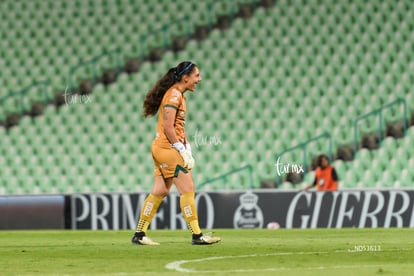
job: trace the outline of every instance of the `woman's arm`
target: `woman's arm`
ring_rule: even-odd
[[[174,127],[174,124],[177,111],[175,108],[167,106],[168,107],[164,107],[164,116],[163,120],[164,130],[166,136],[170,143],[173,144],[177,142],[180,142],[177,137]]]

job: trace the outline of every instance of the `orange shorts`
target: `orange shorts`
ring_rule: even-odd
[[[184,162],[181,156],[177,150],[173,148],[167,148],[158,146],[153,143],[152,146],[152,155],[154,162],[154,176],[163,176],[163,178],[177,177],[179,172],[182,171],[186,174],[189,170],[184,168]]]

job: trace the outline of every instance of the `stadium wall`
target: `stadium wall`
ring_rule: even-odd
[[[286,228],[363,228],[414,227],[414,190],[344,190],[336,192],[286,192],[266,190],[255,190],[251,191],[219,192],[200,192],[196,194],[196,201],[201,226],[205,229],[216,228],[264,228],[268,226]],[[82,229],[103,230],[134,229],[143,202],[147,194],[109,193],[111,194],[74,194],[63,196],[0,197],[0,229],[38,229],[42,228],[61,229]],[[149,229],[186,229],[186,225],[180,211],[178,193],[172,193],[164,199]]]
[[[40,196],[0,196],[0,229],[65,229],[65,196],[61,195],[42,195]]]

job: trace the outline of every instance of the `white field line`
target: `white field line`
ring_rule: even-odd
[[[298,255],[324,254],[330,253],[328,252],[280,252],[280,253],[258,254],[243,255],[235,256],[219,256],[203,258],[199,259],[187,260],[181,260],[169,263],[166,266],[166,268],[171,270],[175,270],[179,272],[196,272],[200,273],[200,271],[196,271],[192,269],[190,269],[182,268],[181,265],[188,263],[192,263],[210,261],[217,260],[230,259],[243,258],[258,257],[275,256]]]
[[[353,253],[357,251],[351,250],[337,250],[333,252],[322,251],[308,252],[283,252],[264,254],[256,254],[233,256],[219,256],[202,258],[198,259],[188,260],[180,260],[168,263],[165,267],[168,269],[173,270],[184,273],[203,273],[224,272],[218,270],[198,271],[194,269],[181,267],[182,265],[192,263],[211,261],[217,260],[232,259],[246,258],[255,257],[278,256],[301,255],[313,255],[335,253]],[[226,272],[255,272],[276,271],[299,270],[297,269],[310,270],[342,269],[367,268],[374,267],[378,267],[378,265],[348,265],[326,266],[304,267],[279,267],[263,269],[246,269],[226,270]],[[387,251],[410,251],[413,249],[403,248],[404,249],[386,250]],[[363,253],[384,252],[385,250],[379,251],[369,251],[357,252],[359,253]]]

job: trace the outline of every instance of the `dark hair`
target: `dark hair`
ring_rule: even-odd
[[[183,75],[189,75],[197,65],[188,61],[178,63],[177,67],[170,68],[166,74],[160,79],[156,83],[147,94],[144,101],[143,106],[144,112],[144,117],[154,116],[157,113],[163,97],[168,89],[177,82],[180,81]]]
[[[322,154],[318,156],[318,163],[317,161],[318,166],[322,166],[322,161],[323,159],[327,159],[329,164],[329,157],[327,155],[323,154]]]

